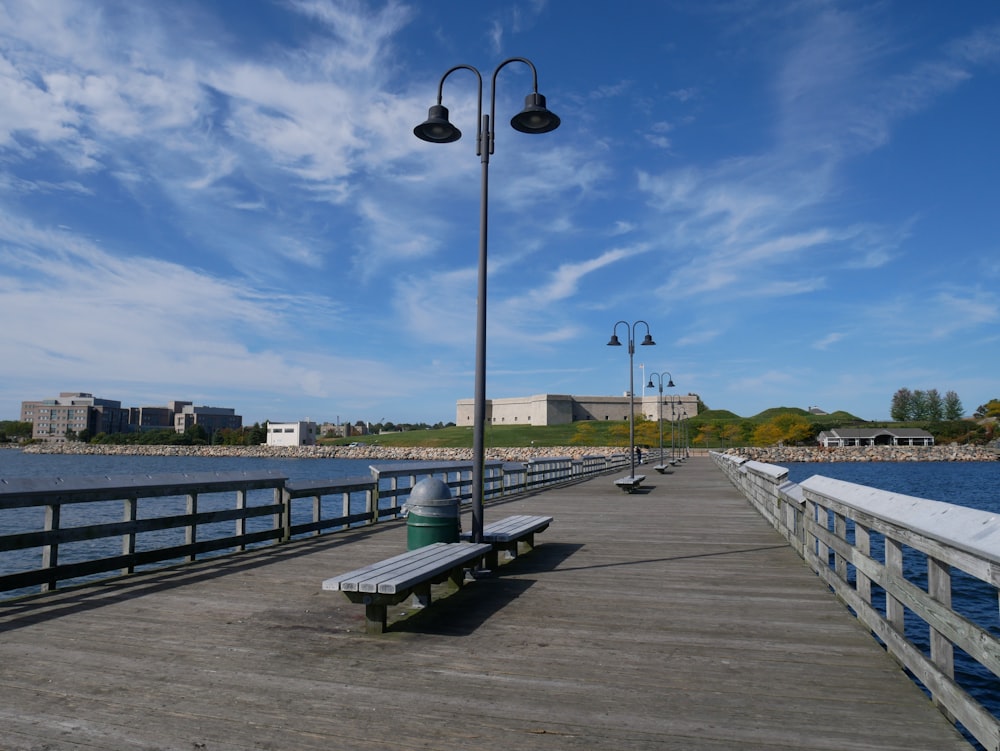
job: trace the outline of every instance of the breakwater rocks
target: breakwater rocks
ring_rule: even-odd
[[[982,446],[947,444],[932,446],[862,446],[840,447],[747,447],[725,450],[726,454],[740,456],[765,463],[776,464],[807,462],[877,462],[942,461],[953,462],[976,461],[995,461],[1000,459],[1000,451]]]
[[[405,447],[376,445],[348,446],[183,446],[161,445],[109,445],[66,442],[49,444],[32,444],[24,448],[25,453],[67,454],[76,455],[124,455],[320,459],[363,459],[397,461],[443,461],[472,462],[472,449],[455,448]],[[567,457],[578,459],[584,456],[610,456],[614,454],[627,454],[627,448],[562,446],[558,447],[493,447],[485,449],[486,459],[516,462],[526,462],[532,459],[552,457]]]

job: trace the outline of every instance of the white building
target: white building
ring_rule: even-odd
[[[901,428],[855,429],[838,428],[818,433],[817,442],[824,447],[862,446],[890,445],[895,446],[934,446],[934,439],[932,434],[922,429]]]
[[[267,422],[267,446],[307,446],[316,445],[317,435],[317,423],[308,421],[301,421],[297,422]]]
[[[486,400],[486,423],[496,424],[541,426],[563,424],[586,420],[629,420],[629,396],[581,396],[542,394],[526,397],[515,397]],[[664,392],[662,405],[658,404],[658,393],[634,397],[635,412],[651,420],[657,420],[661,407],[663,420],[676,420],[698,416],[698,394],[672,394]],[[474,399],[463,399],[457,401],[456,422],[457,426],[468,426],[474,423]]]

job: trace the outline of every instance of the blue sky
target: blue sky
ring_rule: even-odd
[[[509,64],[498,74],[496,148],[490,164],[488,396],[623,394],[628,386],[628,350],[605,346],[616,320],[647,321],[658,346],[636,349],[636,388],[654,372],[670,372],[680,393],[698,393],[709,407],[749,416],[774,405],[847,410],[867,419],[887,419],[893,392],[902,387],[957,392],[968,413],[1000,393],[1000,191],[1000,5],[985,0],[844,2],[758,0],[431,2],[311,0],[130,0],[114,1],[0,0],[0,419],[17,419],[20,402],[80,390],[137,407],[179,399],[234,408],[247,420],[453,421],[456,399],[472,397],[481,167],[475,152],[476,78],[460,70],[445,81],[444,102],[465,137],[452,145],[428,144],[413,137],[447,69],[465,63],[483,72],[487,97],[494,67],[509,57],[528,57],[537,67],[539,89],[563,124],[549,135],[524,135],[508,127],[532,87],[528,66]]]

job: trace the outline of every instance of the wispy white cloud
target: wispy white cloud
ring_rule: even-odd
[[[971,329],[986,324],[993,324],[1000,321],[1000,299],[995,293],[974,288],[961,291],[955,290],[942,291],[936,295],[929,307],[931,315],[928,335],[932,338],[940,338],[953,335],[959,331]]]
[[[822,350],[826,350],[832,345],[844,339],[845,335],[840,332],[831,332],[815,342],[811,346],[815,349]]]
[[[544,285],[533,289],[525,295],[508,299],[503,303],[506,307],[535,309],[555,304],[575,294],[582,278],[606,267],[649,251],[649,245],[639,245],[634,247],[616,248],[609,250],[594,258],[574,263],[563,263],[552,273],[548,282]]]

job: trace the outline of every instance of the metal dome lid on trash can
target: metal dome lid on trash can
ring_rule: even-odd
[[[460,534],[459,511],[458,499],[453,496],[447,484],[438,478],[428,477],[421,480],[414,485],[405,504],[407,509],[407,535],[408,549],[414,549],[438,542],[458,542]]]

